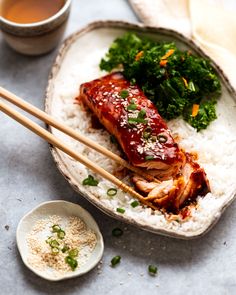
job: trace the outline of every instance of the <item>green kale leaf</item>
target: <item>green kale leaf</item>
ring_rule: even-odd
[[[195,56],[189,51],[183,51],[177,48],[174,42],[159,42],[146,38],[140,37],[133,33],[126,33],[125,35],[115,40],[108,51],[105,57],[101,60],[100,65],[101,69],[109,72],[115,69],[122,70],[124,75],[132,84],[137,83],[148,97],[156,106],[161,116],[167,120],[170,120],[181,116],[191,125],[199,131],[206,128],[211,122],[217,118],[215,108],[217,99],[221,93],[221,86],[220,81],[209,61],[201,57]],[[191,117],[191,111],[193,104],[200,104],[198,116]]]

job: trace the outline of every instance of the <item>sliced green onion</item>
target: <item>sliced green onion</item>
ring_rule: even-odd
[[[154,158],[154,156],[152,155],[147,155],[146,157],[145,155],[145,160],[149,161],[147,160],[153,160]]]
[[[59,230],[57,233],[57,237],[60,239],[64,239],[65,235],[65,231],[63,230]]]
[[[123,99],[127,98],[129,94],[128,90],[124,89],[122,90],[121,90],[119,94]]]
[[[85,185],[93,186],[97,186],[99,182],[98,180],[94,179],[94,177],[90,175],[89,174],[87,178],[83,180],[82,184]]]
[[[147,124],[148,122],[148,121],[142,118],[135,118],[129,117],[128,119],[128,123],[131,124],[135,124],[142,123]]]
[[[59,253],[59,249],[57,247],[53,247],[51,250],[51,251],[53,255],[57,255]]]
[[[79,252],[77,249],[71,249],[68,254],[69,254],[70,257],[74,258],[78,256]]]
[[[158,141],[161,143],[165,143],[167,141],[167,137],[165,135],[161,134],[157,136]]]
[[[71,267],[72,271],[74,271],[78,265],[77,259],[76,261],[74,258],[73,258],[69,256],[68,255],[65,259],[65,262]]]
[[[48,244],[50,244],[50,240],[51,241],[53,237],[51,235],[50,238],[49,236],[45,242]]]
[[[152,132],[152,128],[149,126],[147,127],[146,127],[144,131],[147,132],[151,133]]]
[[[123,235],[123,231],[119,228],[114,228],[112,231],[112,235],[116,237],[121,237],[119,236]]]
[[[115,188],[111,188],[107,190],[107,195],[110,196],[115,196],[117,193],[117,189]]]
[[[57,232],[61,230],[60,226],[56,224],[55,223],[52,227],[52,231],[53,233]]]
[[[135,102],[133,98],[130,102],[130,103],[127,107],[128,112],[130,110],[136,110],[137,108],[137,104],[136,106]]]
[[[117,208],[116,211],[122,214],[125,213],[125,209],[121,208]]]
[[[143,132],[143,138],[145,139],[149,139],[151,135],[152,131],[152,128],[148,126],[148,127],[145,128]]]
[[[157,274],[157,267],[153,265],[149,265],[148,270],[151,275],[153,275]]]
[[[145,139],[149,139],[150,137],[150,133],[144,132],[143,133],[143,138]]]
[[[65,245],[64,246],[61,251],[63,252],[61,253],[64,253],[68,251],[69,250],[69,246]]]
[[[146,115],[146,110],[145,109],[141,109],[138,114],[138,118],[139,118],[143,119]]]
[[[120,256],[116,256],[112,258],[111,263],[111,264],[113,267],[119,263],[120,263],[121,257]]]
[[[132,110],[136,110],[137,109],[137,105],[135,104],[130,104],[127,108],[128,111]]]
[[[128,123],[131,124],[137,124],[138,122],[137,123],[137,118],[135,118],[129,117],[128,119]]]
[[[131,205],[133,208],[134,208],[140,205],[140,203],[136,200],[132,202]]]
[[[55,248],[59,246],[59,244],[57,240],[51,240],[49,243],[52,248]]]
[[[156,137],[155,135],[151,137],[152,142],[156,142],[157,140],[157,135]]]
[[[146,111],[145,109],[141,109],[138,114],[137,118],[129,117],[128,119],[128,123],[131,124],[143,123],[146,124],[148,123],[148,121],[144,119],[146,115]]]

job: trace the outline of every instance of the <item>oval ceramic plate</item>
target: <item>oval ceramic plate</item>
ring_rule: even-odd
[[[181,119],[169,122],[170,129],[181,137],[180,145],[189,152],[196,151],[199,156],[199,163],[204,167],[210,181],[212,192],[203,198],[199,198],[195,207],[191,209],[190,217],[183,220],[175,216],[169,219],[158,211],[152,213],[150,209],[139,207],[135,208],[131,207],[132,198],[119,191],[117,195],[111,199],[106,194],[107,189],[113,186],[95,175],[100,181],[98,187],[83,186],[82,181],[91,171],[53,147],[52,153],[59,169],[74,189],[80,193],[92,203],[107,214],[116,218],[152,232],[185,239],[196,237],[201,235],[211,228],[218,219],[224,210],[234,198],[236,190],[236,183],[230,176],[236,174],[236,137],[235,133],[236,127],[235,93],[219,67],[212,62],[222,81],[222,95],[217,104],[217,112],[218,118],[205,131],[197,132]],[[160,41],[174,41],[179,48],[190,50],[196,54],[208,58],[206,54],[195,44],[177,32],[161,28],[156,28],[116,21],[106,21],[93,23],[67,39],[64,43],[57,57],[50,76],[46,96],[46,111],[66,124],[113,151],[119,153],[116,147],[109,142],[109,135],[106,131],[93,129],[91,125],[90,116],[80,106],[75,104],[75,98],[79,92],[79,87],[81,83],[94,79],[105,74],[99,71],[99,61],[105,54],[114,39],[128,31],[133,31],[143,36],[147,36]],[[62,134],[54,129],[50,129],[54,134],[73,148],[112,173],[116,172],[119,168],[114,163]],[[121,214],[116,211],[117,207],[125,208],[125,213]]]
[[[102,257],[104,248],[103,238],[101,234],[98,226],[96,222],[90,214],[84,209],[80,206],[76,204],[69,202],[59,200],[57,201],[53,201],[45,202],[36,207],[22,218],[18,225],[17,230],[16,236],[17,244],[20,254],[25,265],[32,271],[39,276],[45,279],[52,281],[57,281],[67,279],[85,274],[96,266]],[[36,269],[29,264],[27,260],[28,259],[29,251],[27,243],[27,236],[31,231],[37,221],[43,219],[47,218],[53,215],[55,215],[65,219],[71,216],[74,216],[82,219],[88,228],[95,232],[97,239],[97,243],[90,257],[86,263],[73,272],[69,272],[68,274],[58,276],[54,276],[53,271],[43,270]]]

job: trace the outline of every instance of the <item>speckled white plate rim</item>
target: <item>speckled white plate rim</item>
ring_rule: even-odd
[[[52,201],[48,201],[41,203],[35,207],[23,216],[19,222],[17,227],[16,234],[16,244],[22,260],[26,267],[34,273],[44,279],[51,281],[57,281],[74,278],[75,277],[81,276],[93,269],[97,265],[101,259],[103,255],[104,249],[104,244],[103,237],[100,231],[99,227],[97,223],[91,214],[85,209],[79,205],[74,203],[62,200],[54,200]],[[79,269],[73,273],[68,274],[56,277],[51,277],[42,274],[42,272],[37,270],[31,266],[27,261],[27,256],[24,255],[22,250],[20,238],[22,224],[27,218],[33,214],[38,210],[43,207],[53,203],[56,204],[62,203],[71,206],[77,207],[78,211],[83,212],[86,216],[86,220],[84,217],[83,220],[87,226],[87,220],[91,219],[90,220],[94,226],[97,239],[97,243],[95,247],[99,249],[98,254],[95,261],[89,265],[90,266],[83,271],[79,271]],[[80,217],[79,213],[77,216]]]
[[[101,28],[135,30],[144,33],[158,33],[173,37],[193,49],[197,54],[210,60],[213,66],[222,80],[222,82],[232,97],[236,102],[236,92],[224,72],[209,56],[202,48],[192,40],[178,32],[173,30],[160,27],[147,26],[140,23],[133,23],[124,21],[105,20],[101,21],[96,21],[89,24],[79,31],[74,33],[65,40],[62,45],[55,60],[49,75],[48,84],[45,96],[45,111],[51,115],[51,99],[52,101],[51,93],[53,90],[53,84],[64,58],[66,55],[68,50],[78,38],[90,32]],[[113,211],[98,200],[90,193],[85,190],[82,185],[78,184],[73,176],[69,171],[67,165],[60,156],[60,153],[57,149],[50,145],[51,152],[58,169],[73,188],[76,191],[86,198],[90,202],[106,214],[116,219],[133,225],[139,228],[158,234],[180,239],[192,239],[200,237],[206,234],[217,222],[224,211],[232,202],[236,197],[235,190],[229,193],[227,199],[223,201],[219,209],[218,213],[212,216],[211,220],[199,229],[195,231],[184,232],[175,230],[171,230],[163,227],[154,227],[150,224],[136,220],[132,218],[124,216]],[[50,126],[46,125],[49,131],[51,130]]]

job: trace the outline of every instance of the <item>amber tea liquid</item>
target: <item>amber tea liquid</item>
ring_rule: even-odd
[[[3,0],[0,1],[1,5],[1,15],[6,19],[10,21],[22,24],[32,23],[42,21],[56,14],[65,4],[65,0]]]

